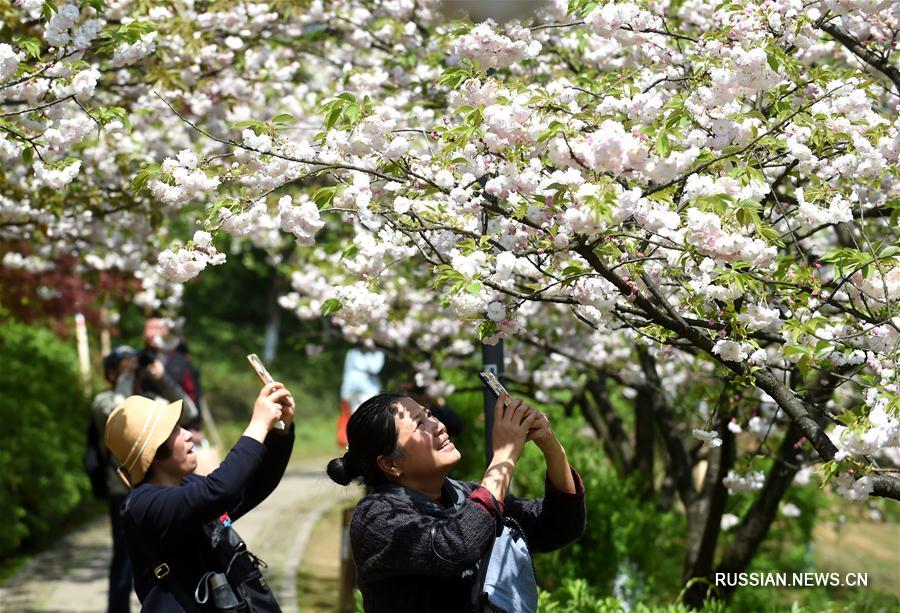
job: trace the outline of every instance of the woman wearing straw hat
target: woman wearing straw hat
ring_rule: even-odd
[[[125,529],[134,570],[134,586],[144,611],[206,610],[193,598],[198,587],[204,588],[208,574],[225,572],[208,534],[208,526],[217,519],[226,526],[262,502],[277,486],[288,463],[294,440],[294,402],[290,393],[281,383],[266,384],[257,397],[250,422],[243,434],[218,468],[205,477],[192,474],[197,465],[190,432],[178,426],[182,401],[170,403],[138,396],[130,396],[110,414],[105,431],[105,443],[121,462],[120,477],[131,489],[123,509]],[[279,420],[285,422],[284,430],[272,429]]]

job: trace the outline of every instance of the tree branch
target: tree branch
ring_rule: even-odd
[[[818,28],[826,32],[843,45],[850,51],[864,62],[890,79],[900,94],[900,70],[890,64],[886,59],[881,57],[862,44],[856,39],[842,30],[836,25],[832,23],[826,23],[824,18],[819,20],[816,24]]]

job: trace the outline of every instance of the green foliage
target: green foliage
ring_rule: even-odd
[[[540,591],[538,610],[549,613],[624,613],[629,610],[638,613],[698,613],[683,604],[652,604],[640,603],[633,607],[628,607],[618,599],[611,597],[602,597],[597,594],[584,579],[566,579],[559,588],[553,592]],[[722,613],[733,609],[721,601],[708,601],[699,613]]]
[[[144,36],[156,30],[154,25],[151,21],[135,20],[122,25],[111,27],[107,29],[100,35],[98,49],[102,53],[112,53],[118,46],[126,44],[132,44],[138,41]]]
[[[134,193],[137,194],[144,190],[150,181],[158,177],[161,173],[161,166],[158,164],[148,164],[142,168],[132,179],[131,188]]]
[[[662,511],[651,501],[642,501],[640,494],[640,485],[636,478],[622,478],[611,465],[599,445],[578,435],[576,430],[581,424],[578,418],[566,418],[550,409],[549,414],[557,434],[566,447],[571,464],[581,475],[585,484],[585,499],[588,521],[584,535],[575,544],[560,551],[536,557],[535,564],[541,585],[550,589],[562,585],[566,579],[585,578],[599,594],[610,595],[616,575],[627,568],[634,581],[623,588],[641,601],[664,594],[678,593],[685,527],[683,515]],[[516,495],[528,497],[543,495],[545,469],[543,456],[530,444],[516,468]]]
[[[0,324],[0,411],[5,440],[0,449],[0,497],[6,517],[0,526],[0,558],[10,554],[24,543],[35,540],[46,534],[77,506],[88,491],[88,484],[81,465],[89,407],[80,385],[74,346],[57,338],[48,330],[10,321]]]
[[[322,111],[325,117],[324,126],[327,131],[334,128],[343,129],[349,129],[356,125],[358,120],[371,112],[371,103],[366,96],[362,102],[358,101],[355,96],[347,92],[343,92],[324,105]]]

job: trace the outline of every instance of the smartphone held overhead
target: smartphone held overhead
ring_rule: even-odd
[[[481,371],[479,376],[486,387],[489,389],[499,398],[502,393],[506,392],[505,405],[509,407],[510,400],[510,396],[508,392],[499,380],[494,372],[488,371]]]
[[[247,355],[247,359],[261,380],[264,385],[274,382],[274,379],[263,364],[263,363],[256,353]],[[280,430],[285,430],[285,425],[283,421],[279,420],[274,427]]]

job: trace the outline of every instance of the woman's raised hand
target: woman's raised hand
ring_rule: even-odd
[[[555,444],[559,444],[551,428],[549,419],[545,413],[535,410],[535,418],[527,435],[527,441],[533,441],[544,453]]]
[[[289,420],[293,418],[293,400],[289,391],[280,382],[273,382],[263,386],[254,404],[252,417],[249,425],[243,434],[263,443],[266,436],[279,420],[284,420],[287,427]]]
[[[507,394],[502,392],[495,405],[492,435],[493,449],[493,457],[482,481],[482,486],[489,490],[495,499],[502,501],[505,497],[514,472],[516,463],[523,450],[528,432],[537,416],[537,412],[519,399],[512,399],[507,407]]]
[[[529,429],[540,414],[520,399],[511,399],[507,405],[507,396],[505,392],[500,395],[495,405],[492,438],[494,455],[516,462],[521,454],[525,444]]]

